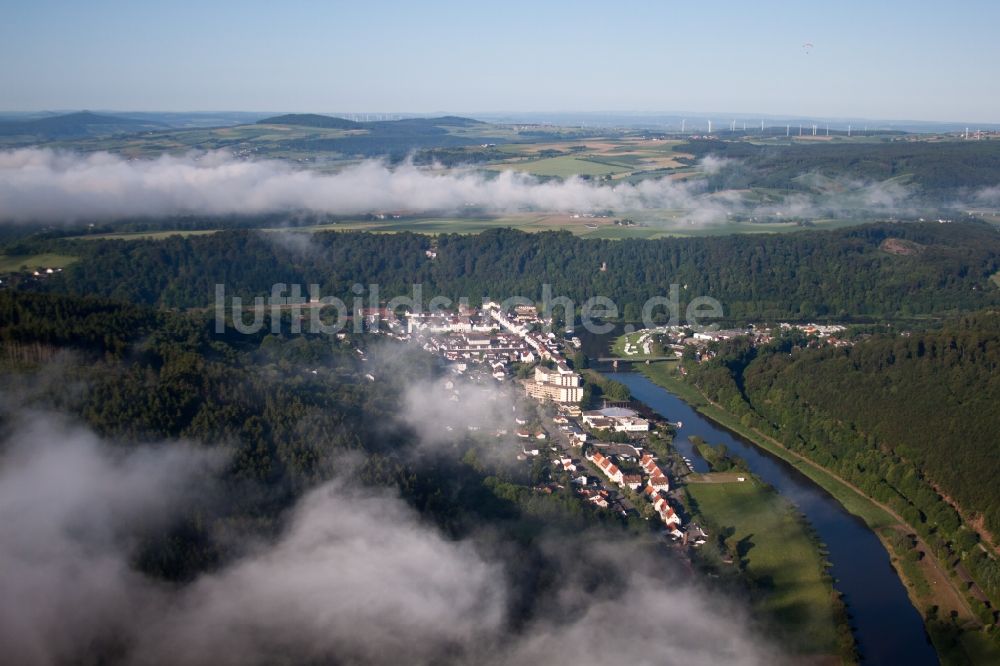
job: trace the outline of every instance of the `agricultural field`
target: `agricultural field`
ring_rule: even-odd
[[[473,122],[465,123],[447,119],[421,122],[411,119],[396,126],[393,122],[363,123],[348,127],[323,127],[304,124],[260,123],[208,128],[163,129],[108,136],[75,138],[45,141],[45,145],[54,148],[85,152],[106,151],[135,158],[152,158],[164,154],[181,154],[193,151],[224,150],[243,158],[259,158],[282,159],[304,166],[321,169],[340,168],[361,157],[381,157],[395,149],[405,153],[421,148],[474,146],[481,142],[506,142],[529,141],[515,127]]]
[[[114,233],[93,234],[83,235],[75,238],[79,238],[85,240],[161,240],[173,236],[196,236],[216,233],[220,229],[205,229],[203,230],[175,230],[153,231],[122,232]]]
[[[410,232],[431,234],[452,233],[473,234],[496,228],[511,228],[527,232],[565,230],[582,237],[599,237],[602,230],[617,229],[612,218],[587,217],[564,214],[525,213],[501,216],[453,217],[442,216],[422,217],[405,217],[397,219],[373,220],[345,220],[334,223],[294,228],[293,231],[366,231],[380,233]],[[268,229],[276,232],[283,229]]]
[[[559,230],[568,230],[576,235],[587,236],[607,227],[614,228],[612,220],[605,218],[585,218],[562,214],[549,214],[531,213],[518,215],[465,217],[433,216],[424,217],[410,216],[382,219],[350,219],[329,223],[304,226],[261,228],[266,232],[287,232],[310,233],[337,231],[364,231],[376,233],[393,233],[408,232],[432,235],[447,233],[473,234],[496,228],[512,228],[528,232]],[[70,237],[88,240],[156,240],[174,236],[193,236],[215,233],[225,227],[217,229],[143,231],[128,231],[83,235]]]
[[[254,154],[275,157],[282,156],[281,145],[286,141],[340,138],[352,134],[349,130],[252,124],[227,127],[171,130],[102,138],[79,139],[51,144],[55,148],[65,148],[83,152],[107,151],[133,157],[154,157],[166,153],[178,154],[194,150],[212,150],[229,149],[235,152],[245,150]]]
[[[640,220],[629,227],[614,223],[617,218],[597,217],[560,213],[528,213],[497,216],[406,216],[381,220],[351,219],[330,223],[307,226],[263,228],[263,231],[323,232],[328,231],[364,231],[376,233],[390,233],[409,232],[433,235],[448,233],[473,234],[497,228],[511,228],[527,232],[566,230],[580,237],[611,240],[636,239],[654,239],[668,237],[695,237],[734,234],[767,234],[792,232],[820,228],[832,229],[864,223],[864,220],[834,220],[818,221],[808,228],[792,223],[766,223],[726,222],[714,224],[691,224],[684,220],[684,211],[663,210],[659,211],[645,211],[636,217]],[[226,227],[222,226],[216,229],[175,229],[81,234],[73,237],[88,240],[155,240],[175,236],[194,236],[214,233]]]
[[[506,163],[493,168],[504,170],[510,169],[527,172],[537,176],[566,178],[576,175],[599,177],[624,173],[632,169],[628,165],[599,161],[592,158],[572,156],[561,156],[524,162]]]
[[[655,140],[634,138],[584,140],[574,139],[561,142],[548,141],[529,144],[507,144],[499,147],[500,152],[511,154],[513,158],[493,164],[490,168],[496,170],[512,169],[529,173],[541,177],[557,177],[564,178],[576,175],[617,179],[628,178],[654,171],[660,176],[667,176],[678,170],[688,173],[694,173],[686,159],[690,156],[674,151],[683,142]]]
[[[821,221],[808,228],[792,223],[766,223],[726,222],[715,224],[691,224],[685,221],[683,211],[645,211],[634,226],[615,225],[615,218],[578,216],[569,214],[526,213],[503,216],[457,217],[411,217],[381,220],[348,220],[330,224],[297,228],[304,231],[357,230],[388,233],[406,231],[431,234],[446,233],[476,233],[495,228],[512,228],[527,232],[566,230],[581,237],[612,240],[631,239],[652,239],[668,237],[692,237],[733,234],[796,232],[811,228],[833,229],[862,223],[864,221],[833,220]]]
[[[826,577],[824,560],[819,546],[789,503],[765,484],[748,475],[745,481],[697,482],[686,486],[692,505],[710,524],[733,531],[725,540],[727,548],[736,554],[735,566],[743,566],[749,578],[755,582],[755,607],[777,621],[779,631],[802,650],[833,653],[837,647],[836,620],[832,598],[832,586]]]

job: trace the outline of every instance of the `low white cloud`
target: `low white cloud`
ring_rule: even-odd
[[[612,663],[637,664],[678,664],[688,666],[712,666],[719,664],[746,666],[783,663],[782,655],[772,646],[756,638],[748,628],[752,621],[732,605],[683,583],[666,590],[663,579],[636,572],[626,578],[617,594],[601,598],[579,593],[580,605],[572,604],[579,614],[571,622],[540,622],[519,641],[512,644],[511,651],[500,663],[511,666],[529,663],[546,663],[555,666]]]
[[[0,640],[6,662],[30,665],[85,661],[88,650],[112,649],[120,636],[129,635],[133,622],[158,600],[158,586],[131,567],[132,539],[140,526],[153,526],[166,519],[197,494],[208,473],[217,465],[217,457],[180,445],[124,451],[110,448],[88,430],[73,426],[51,414],[28,416],[3,443],[0,464]]]
[[[707,155],[700,160],[699,164],[700,170],[709,175],[714,175],[722,171],[723,169],[730,168],[738,164],[738,161],[733,159],[720,157],[713,155]]]
[[[244,544],[242,557],[179,588],[158,581],[134,568],[135,535],[174,516],[195,498],[210,496],[220,459],[199,449],[175,443],[123,448],[105,443],[89,431],[50,414],[22,414],[7,422],[0,456],[0,640],[6,661],[27,666],[77,663],[180,664],[364,663],[369,664],[494,664],[504,666],[540,661],[560,665],[623,660],[633,663],[737,664],[776,664],[776,650],[754,634],[751,621],[739,604],[662,573],[672,562],[639,554],[626,543],[565,538],[546,546],[555,586],[537,601],[530,618],[513,617],[509,586],[513,571],[471,540],[449,540],[394,494],[331,481],[306,494],[293,509],[278,537]]]
[[[164,156],[151,160],[130,160],[107,153],[83,155],[31,148],[0,153],[0,220],[59,223],[63,221],[197,213],[211,215],[301,211],[350,215],[382,210],[401,210],[413,212],[458,211],[471,207],[492,212],[631,210],[649,208],[685,208],[691,206],[698,187],[665,179],[636,184],[598,185],[579,178],[545,182],[512,170],[492,177],[477,171],[441,173],[405,164],[392,168],[379,161],[367,161],[330,175],[297,169],[278,161],[241,161],[216,153],[178,157]]]
[[[422,445],[435,446],[453,442],[466,432],[481,433],[485,436],[494,436],[499,429],[512,432],[517,414],[514,410],[516,400],[508,386],[485,386],[455,375],[451,375],[435,380],[427,380],[411,385],[405,392],[398,418],[416,432]]]
[[[0,464],[0,640],[6,661],[23,665],[75,663],[102,655],[125,654],[124,663],[259,664],[336,657],[350,663],[430,663],[475,644],[475,637],[496,634],[504,617],[504,589],[499,567],[480,558],[469,543],[453,543],[422,522],[404,502],[386,493],[349,489],[334,481],[313,490],[298,503],[281,536],[274,543],[247,544],[247,556],[176,591],[146,576],[132,566],[137,531],[165,522],[194,497],[208,493],[219,457],[177,443],[123,450],[109,446],[89,431],[47,414],[23,417],[3,443]]]
[[[707,192],[705,180],[646,179],[634,184],[625,182],[601,183],[574,177],[561,180],[543,180],[511,169],[492,175],[476,169],[449,171],[419,168],[408,163],[393,167],[371,159],[332,174],[300,169],[279,160],[244,161],[220,152],[160,157],[152,160],[128,159],[108,153],[79,154],[36,148],[0,151],[0,222],[60,224],[81,221],[196,214],[209,216],[262,214],[266,213],[355,215],[395,211],[413,214],[459,214],[470,211],[503,214],[532,211],[558,213],[596,213],[609,210],[617,214],[670,210],[667,220],[648,222],[659,225],[703,225],[723,222],[735,216],[777,219],[922,214],[909,186],[895,180],[872,182],[805,174],[798,179],[808,189],[760,202],[746,190]],[[699,171],[709,176],[742,168],[739,161],[708,155],[699,162]],[[1000,199],[995,186],[974,192],[966,205],[993,205]],[[286,242],[302,244],[298,238]]]
[[[975,192],[972,198],[972,205],[991,206],[996,206],[1000,205],[1000,185],[983,188]]]
[[[340,663],[434,663],[468,650],[481,637],[494,635],[502,626],[504,607],[503,581],[499,567],[481,560],[469,544],[448,542],[431,526],[422,524],[412,510],[398,499],[386,495],[347,489],[335,482],[316,489],[301,500],[289,526],[278,542],[214,575],[205,576],[184,592],[167,618],[144,632],[137,652],[145,663],[159,663],[165,654],[179,664],[268,664],[292,659],[296,662],[337,658]]]

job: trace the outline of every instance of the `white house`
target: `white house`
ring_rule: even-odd
[[[641,475],[635,474],[630,474],[628,475],[624,475],[622,481],[623,485],[624,485],[635,491],[642,487],[642,480]]]
[[[650,476],[646,484],[651,488],[656,491],[668,492],[670,488],[668,478],[660,472],[659,474]]]
[[[654,502],[654,508],[660,516],[663,521],[668,527],[672,525],[680,525],[681,523],[680,517],[676,514],[665,498],[659,496]]]

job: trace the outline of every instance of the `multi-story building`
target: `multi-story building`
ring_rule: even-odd
[[[524,384],[527,394],[538,399],[547,399],[559,403],[578,403],[583,397],[582,381],[580,376],[574,372],[564,363],[559,363],[554,370],[541,366],[535,368],[534,379]]]

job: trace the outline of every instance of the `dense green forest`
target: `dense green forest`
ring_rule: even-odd
[[[625,319],[637,320],[647,298],[670,296],[670,284],[677,284],[681,306],[700,295],[720,300],[727,316],[737,319],[890,316],[902,316],[967,310],[1000,304],[1000,292],[989,278],[1000,269],[1000,234],[988,224],[884,223],[842,230],[775,235],[608,241],[579,239],[566,232],[525,233],[503,229],[475,235],[444,235],[433,239],[419,234],[318,233],[310,235],[275,234],[236,230],[201,236],[129,241],[86,241],[52,240],[20,243],[21,251],[40,247],[82,257],[61,275],[29,287],[166,307],[205,307],[213,301],[215,284],[224,283],[229,295],[267,295],[273,283],[319,284],[323,294],[350,299],[353,284],[378,284],[383,298],[411,294],[411,284],[422,284],[425,299],[437,294],[478,302],[484,295],[502,299],[515,294],[539,301],[546,283],[554,296],[567,296],[578,305],[596,294],[613,298]],[[888,239],[905,240],[906,253],[886,251]],[[424,254],[434,242],[438,256],[432,260]]]
[[[995,537],[1000,535],[1000,487],[993,481],[1000,476],[997,434],[1000,430],[1000,313],[984,312],[952,320],[938,329],[910,334],[877,334],[850,347],[809,347],[804,339],[786,336],[767,346],[753,348],[744,340],[721,343],[716,358],[700,364],[689,363],[692,381],[709,396],[742,418],[743,422],[777,438],[792,449],[829,468],[895,510],[920,532],[946,561],[961,560],[994,600],[1000,599],[1000,565],[992,555],[995,544],[980,549],[976,528]],[[963,521],[952,505],[959,507],[968,520]]]

